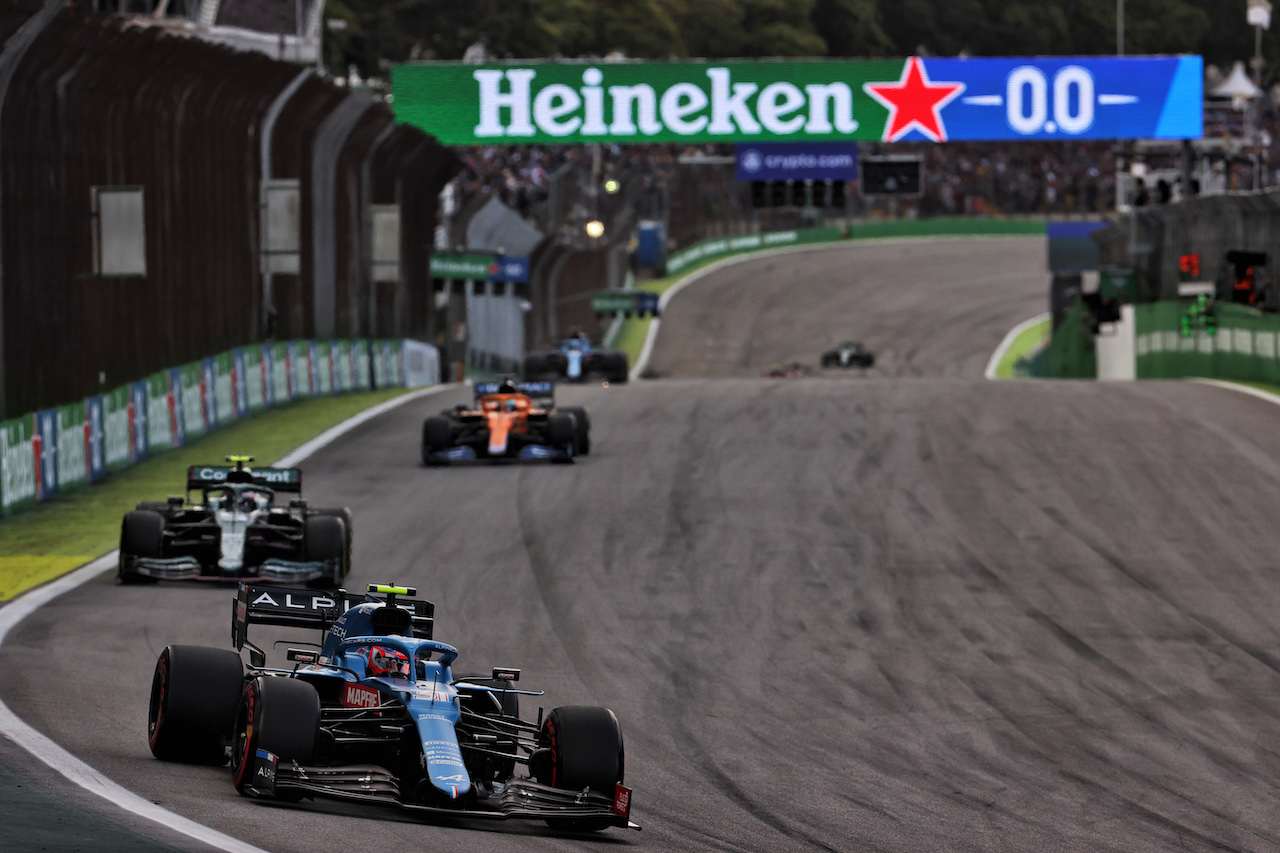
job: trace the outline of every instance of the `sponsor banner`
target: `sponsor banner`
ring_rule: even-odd
[[[858,150],[856,142],[827,142],[823,143],[741,143],[736,146],[736,176],[739,181],[812,180],[843,180],[850,181],[858,179]]]
[[[89,482],[97,482],[106,472],[105,457],[105,410],[104,403],[106,395],[90,397],[85,402],[85,414],[86,418],[85,429],[86,451],[88,470],[87,474]]]
[[[174,446],[175,402],[170,388],[169,371],[152,375],[145,381],[146,391],[146,416],[147,440],[146,447],[149,453],[169,448]]]
[[[249,414],[248,395],[246,384],[246,366],[245,349],[237,348],[231,352],[232,363],[231,376],[235,416],[239,418]]]
[[[218,425],[217,408],[215,396],[216,378],[213,358],[206,358],[199,361],[200,369],[199,384],[201,403],[202,423],[206,431],[214,429]]]
[[[84,402],[56,408],[56,433],[57,449],[56,453],[57,483],[59,489],[85,483],[88,478],[86,411]]]
[[[402,387],[404,383],[403,340],[387,340],[383,342],[387,352],[388,364],[388,381],[392,387]]]
[[[37,460],[36,473],[36,499],[43,502],[57,493],[57,409],[49,409],[35,412],[36,433],[34,441],[35,455]]]
[[[346,340],[334,340],[329,343],[331,353],[333,373],[333,389],[335,393],[343,393],[352,390],[350,355],[350,342]]]
[[[256,412],[267,406],[269,399],[268,395],[270,386],[267,367],[270,347],[253,345],[237,351],[242,361],[238,369],[240,379],[239,385],[243,400],[241,414]]]
[[[423,342],[407,340],[403,343],[404,374],[403,386],[413,388],[437,384],[440,380],[440,362],[437,348]]]
[[[330,395],[334,392],[332,368],[331,351],[328,341],[310,341],[310,353],[312,368],[312,383],[313,393],[320,397]]]
[[[674,274],[699,261],[724,257],[744,252],[784,246],[836,241],[842,239],[840,229],[832,227],[825,227],[714,239],[702,242],[674,254],[668,259],[666,270],[668,274]]]
[[[124,386],[101,396],[102,423],[102,463],[104,472],[117,470],[129,464],[135,457],[134,445],[135,439],[132,391],[134,386]],[[94,480],[100,475],[94,473]],[[145,390],[142,398],[145,402]]]
[[[129,388],[129,415],[131,427],[130,446],[131,455],[130,461],[135,462],[146,457],[149,450],[149,422],[148,383],[144,380],[130,383]]]
[[[200,361],[172,369],[177,407],[176,411],[178,426],[176,431],[177,443],[181,445],[204,433],[207,428],[204,409],[205,403],[203,388],[203,366]]]
[[[481,254],[433,252],[430,261],[430,273],[433,278],[448,278],[484,280],[489,277],[491,265],[494,259],[493,255]]]
[[[529,258],[516,256],[495,256],[489,268],[489,276],[490,281],[513,282],[527,282],[529,275]]]
[[[237,418],[237,407],[235,381],[235,352],[224,352],[211,359],[213,380],[212,384],[213,418],[209,428],[215,423],[219,425],[229,423]]]
[[[279,342],[271,345],[271,398],[270,405],[275,406],[287,403],[294,399],[294,389],[291,353],[291,345],[287,342]]]
[[[310,348],[307,341],[289,341],[288,345],[289,357],[291,368],[291,389],[293,399],[312,397]]]
[[[37,458],[35,444],[35,416],[29,415],[20,418],[0,422],[0,504],[6,514],[21,509],[34,503],[37,496]]]
[[[396,118],[431,133],[446,145],[708,142],[946,141],[955,140],[1198,138],[1202,135],[1203,63],[1199,56],[1170,57],[923,58],[859,60],[747,60],[619,63],[535,61],[482,66],[460,63],[421,63],[395,66],[391,72]]]
[[[373,387],[380,389],[386,387],[388,383],[387,372],[386,353],[381,341],[370,341],[370,360],[372,368],[372,377]]]
[[[356,339],[352,345],[352,356],[354,373],[353,377],[356,389],[361,390],[370,390],[373,381],[369,345],[368,339]]]

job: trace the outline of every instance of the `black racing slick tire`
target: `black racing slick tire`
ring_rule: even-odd
[[[427,417],[423,424],[422,437],[422,457],[424,464],[430,464],[429,454],[450,449],[453,441],[451,425],[449,419],[439,416]]]
[[[327,575],[308,581],[308,586],[313,588],[334,589],[338,588],[348,571],[347,556],[346,528],[341,518],[334,516],[310,516],[305,521],[304,560],[309,561],[323,561],[332,564],[332,571]]]
[[[580,791],[588,788],[594,792],[612,798],[617,784],[624,782],[625,758],[623,738],[617,718],[610,709],[592,706],[565,706],[554,709],[544,720],[538,738],[539,747],[549,751],[548,759],[540,762],[535,778],[540,783],[565,790]],[[553,827],[584,831],[598,831],[614,824],[610,821],[598,819],[551,819],[546,822]]]
[[[125,515],[122,524],[119,551],[118,578],[122,584],[139,584],[156,583],[155,579],[132,570],[128,566],[128,559],[137,557],[158,558],[163,557],[163,537],[165,525],[165,517],[155,510],[134,510]]]
[[[590,419],[585,407],[576,406],[574,407],[565,407],[559,410],[568,413],[574,418],[575,426],[576,454],[583,456],[589,455],[591,447],[590,432]]]
[[[353,516],[349,508],[345,507],[329,507],[312,509],[310,515],[336,517],[344,523],[344,560],[343,569],[344,575],[350,571],[353,545]]]
[[[307,682],[288,677],[258,676],[245,689],[235,716],[231,759],[234,787],[242,796],[260,796],[251,779],[258,750],[264,750],[276,756],[278,764],[289,765],[292,761],[304,766],[313,765],[320,726],[320,701],[315,687]],[[302,798],[296,794],[277,795],[276,799],[295,800]]]
[[[609,353],[607,357],[609,380],[612,383],[627,383],[629,376],[629,363],[627,354],[623,352],[619,351]]]
[[[237,708],[243,688],[243,664],[238,654],[229,650],[195,646],[171,645],[164,649],[158,659],[153,677],[148,716],[148,744],[153,755],[160,760],[186,763],[220,765],[226,763],[226,744],[230,741]]]
[[[548,416],[547,429],[547,444],[555,449],[572,451],[576,443],[576,428],[573,416],[566,412],[558,411]]]

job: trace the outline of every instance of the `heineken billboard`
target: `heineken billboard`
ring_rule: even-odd
[[[886,60],[745,60],[662,62],[531,62],[481,66],[458,63],[418,63],[395,66],[392,73],[393,104],[398,120],[415,125],[449,145],[681,142],[945,141],[952,140],[1194,138],[1202,136],[1203,64],[1199,56],[1163,57],[911,58]]]

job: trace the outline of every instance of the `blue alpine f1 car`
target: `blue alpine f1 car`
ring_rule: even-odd
[[[528,353],[524,362],[524,379],[532,380],[549,378],[568,381],[583,381],[594,376],[611,383],[625,383],[629,375],[628,358],[626,352],[596,349],[583,334],[577,333],[561,342],[557,350]]]
[[[154,672],[148,718],[150,751],[160,760],[219,765],[230,759],[234,787],[242,796],[288,802],[321,796],[396,807],[418,813],[494,819],[535,818],[569,831],[596,831],[611,827],[640,828],[630,821],[631,790],[624,786],[624,746],[618,721],[611,710],[590,706],[561,706],[528,722],[519,715],[519,696],[541,696],[541,692],[515,689],[521,670],[499,666],[486,675],[455,675],[457,648],[433,639],[434,607],[409,587],[369,584],[368,595],[240,584],[233,602],[233,650],[171,644],[161,652]],[[287,650],[291,669],[267,668],[265,652],[247,639],[250,624],[318,629],[323,642]],[[246,668],[240,654],[247,647],[250,661]]]

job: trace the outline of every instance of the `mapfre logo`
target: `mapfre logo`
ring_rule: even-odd
[[[377,708],[381,703],[381,696],[378,691],[361,685],[346,684],[341,697],[341,701],[344,706],[358,708]]]

